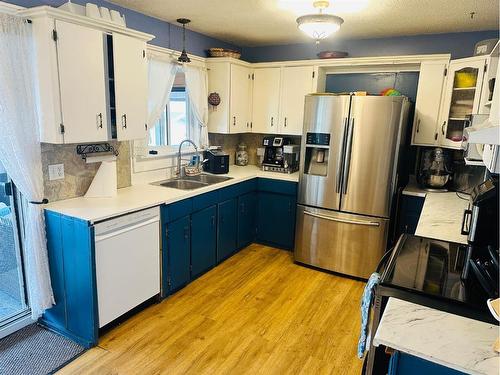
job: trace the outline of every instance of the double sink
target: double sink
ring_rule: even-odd
[[[232,179],[232,177],[227,177],[208,174],[203,173],[198,175],[192,176],[187,176],[165,180],[153,183],[152,184],[154,185],[183,190],[192,190],[205,187],[214,184],[226,181]]]

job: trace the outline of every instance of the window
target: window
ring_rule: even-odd
[[[190,110],[189,101],[185,86],[183,73],[178,73],[175,79],[174,86],[170,94],[169,101],[162,115],[154,127],[149,131],[149,146],[156,146],[179,145],[182,140],[190,137],[190,127],[189,125],[192,120],[192,115]]]

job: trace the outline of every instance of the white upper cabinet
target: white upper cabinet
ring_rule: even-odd
[[[250,131],[251,115],[251,69],[241,65],[231,64],[230,72],[231,76],[230,81],[230,133],[241,133]]]
[[[281,69],[280,67],[273,68],[259,68],[254,70],[253,89],[252,131],[256,133],[277,134],[279,125]]]
[[[442,102],[443,90],[445,79],[445,74],[448,64],[446,61],[431,62],[422,62],[420,69],[417,94],[415,108],[412,143],[413,145],[432,146],[438,144],[438,132],[440,108]]]
[[[47,6],[26,9],[21,14],[32,21],[33,35],[36,52],[40,109],[39,113],[41,142],[54,143],[80,143],[101,142],[115,139],[124,140],[143,138],[147,135],[146,127],[147,105],[147,64],[145,56],[146,41],[151,40],[153,36],[118,26],[106,21],[89,19]]]
[[[114,79],[110,79],[110,85],[114,84],[114,94],[115,108],[111,105],[110,112],[115,109],[116,117],[116,125],[117,139],[122,141],[124,140],[141,139],[147,136],[147,127],[146,123],[147,113],[147,75],[146,42],[129,36],[114,33],[112,39],[114,75]]]
[[[280,109],[279,133],[291,135],[302,135],[303,126],[304,108],[305,96],[313,92],[314,66],[300,66],[298,67],[284,67],[282,71],[282,79]]]
[[[448,75],[445,92],[445,98],[441,113],[440,137],[440,143],[443,147],[460,149],[462,141],[463,131],[468,115],[474,114],[478,113],[483,82],[483,75],[486,68],[486,63],[487,57],[483,56],[475,57],[451,61],[449,66]]]
[[[102,32],[85,27],[57,20],[54,27],[57,32],[57,53],[59,77],[62,124],[61,130],[65,143],[93,142],[106,141],[108,138],[105,73],[104,54],[104,40]]]
[[[208,89],[209,93],[218,93],[221,99],[220,104],[216,107],[209,106],[208,131],[214,133],[220,133],[224,134],[249,132],[251,124],[251,93],[252,89],[251,70],[248,64],[235,61],[233,62],[214,59],[217,61],[208,61],[207,65],[208,71]]]

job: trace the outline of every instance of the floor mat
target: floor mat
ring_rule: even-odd
[[[0,340],[0,374],[5,375],[41,375],[50,374],[57,370],[70,361],[84,352],[86,349],[72,341],[45,329],[35,324],[32,324]]]

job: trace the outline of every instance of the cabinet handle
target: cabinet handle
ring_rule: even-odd
[[[444,130],[446,123],[446,121],[444,121],[441,128],[442,135],[445,135],[445,131]]]
[[[416,131],[418,134],[420,127],[420,119],[418,119],[417,122],[417,127]]]
[[[233,116],[233,126],[236,126],[236,116]]]
[[[98,128],[102,129],[103,127],[103,117],[102,113],[100,113],[97,115],[98,123]]]
[[[127,129],[127,118],[126,114],[123,114],[122,117],[122,127],[123,129]]]
[[[273,122],[274,118],[272,116],[271,118],[271,128],[273,126]]]
[[[284,127],[287,127],[287,119],[285,116],[284,121]]]
[[[184,230],[184,238],[187,239],[189,238],[189,227],[185,227]]]
[[[215,216],[213,216],[211,217],[212,223],[212,227],[216,228],[215,227]]]

